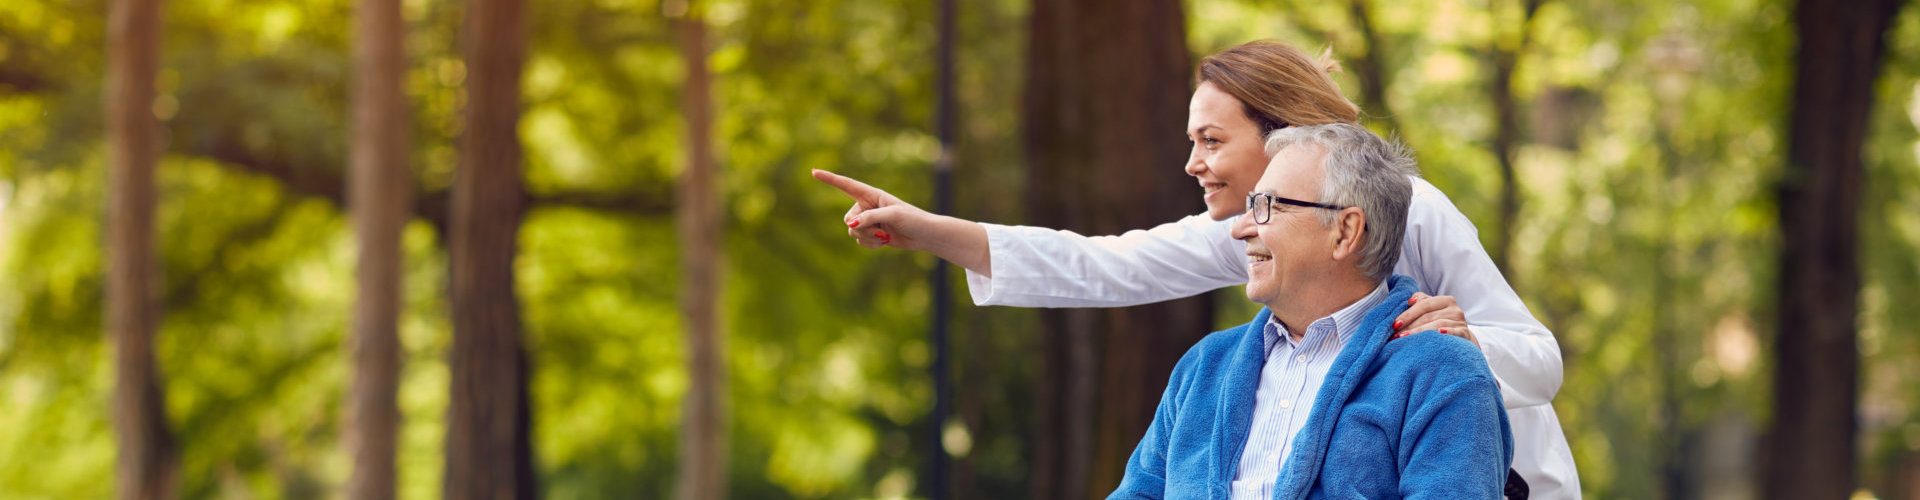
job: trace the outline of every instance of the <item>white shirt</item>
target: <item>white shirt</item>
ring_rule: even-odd
[[[1388,290],[1384,280],[1367,295],[1331,315],[1311,322],[1297,342],[1277,316],[1271,316],[1263,331],[1263,345],[1266,356],[1257,388],[1252,422],[1231,489],[1231,500],[1259,500],[1271,498],[1277,478],[1292,450],[1293,441],[1312,415],[1315,400],[1333,363],[1357,329],[1364,315],[1385,300]]]
[[[1580,498],[1578,478],[1570,450],[1550,402],[1562,383],[1562,359],[1553,334],[1534,318],[1478,242],[1477,229],[1436,187],[1415,177],[1400,260],[1393,271],[1413,278],[1423,293],[1455,296],[1501,388],[1516,446],[1513,468],[1528,482],[1533,499]],[[1170,300],[1248,282],[1243,243],[1230,237],[1231,219],[1216,222],[1202,213],[1146,230],[1133,230],[1118,236],[1087,237],[1068,231],[1031,227],[984,224],[988,236],[992,278],[968,271],[969,290],[976,304],[1036,307],[1118,307]]]

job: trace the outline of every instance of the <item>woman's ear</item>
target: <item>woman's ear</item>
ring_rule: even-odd
[[[1336,260],[1343,260],[1358,254],[1364,245],[1364,234],[1366,227],[1366,215],[1359,207],[1348,207],[1338,213],[1334,222],[1335,233],[1333,255]]]

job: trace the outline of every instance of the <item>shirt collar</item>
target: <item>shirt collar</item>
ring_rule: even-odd
[[[1361,320],[1365,314],[1383,301],[1388,294],[1388,281],[1382,280],[1368,295],[1328,316],[1316,320],[1307,326],[1308,331],[1303,336],[1302,343],[1306,341],[1322,328],[1323,323],[1329,323],[1335,333],[1336,345],[1344,345],[1358,329]],[[1269,320],[1263,329],[1264,347],[1269,352],[1282,342],[1293,343],[1290,333],[1275,315],[1269,315]]]

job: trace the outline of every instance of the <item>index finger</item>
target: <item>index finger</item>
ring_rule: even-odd
[[[870,207],[877,207],[885,196],[885,192],[857,180],[820,169],[814,169],[810,172],[814,178],[838,189],[855,200]]]
[[[1417,324],[1418,320],[1426,315],[1444,308],[1435,301],[1420,300],[1415,302],[1407,309],[1402,312],[1396,319],[1394,328],[1397,330],[1405,326]],[[1432,297],[1418,297],[1422,294],[1416,294],[1415,299],[1430,298]]]

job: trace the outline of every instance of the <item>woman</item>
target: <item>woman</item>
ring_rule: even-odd
[[[1359,109],[1343,96],[1329,75],[1338,65],[1283,44],[1263,41],[1239,45],[1201,60],[1190,108],[1188,134],[1195,147],[1184,170],[1199,181],[1208,213],[1116,236],[1089,237],[1044,228],[991,225],[930,214],[877,189],[846,177],[815,170],[813,176],[846,192],[857,202],[844,219],[854,240],[870,249],[885,246],[927,251],[967,269],[969,288],[976,304],[1036,307],[1106,307],[1142,304],[1188,296],[1247,282],[1242,244],[1229,235],[1232,219],[1244,210],[1245,199],[1271,159],[1262,148],[1267,132],[1287,126],[1358,122]],[[1515,439],[1514,469],[1527,481],[1535,498],[1578,498],[1580,493],[1573,460],[1550,402],[1562,380],[1560,353],[1551,333],[1533,317],[1478,243],[1476,228],[1434,185],[1415,177],[1401,257],[1393,272],[1413,277],[1420,291],[1413,306],[1395,320],[1400,333],[1437,330],[1476,342],[1500,384]]]

